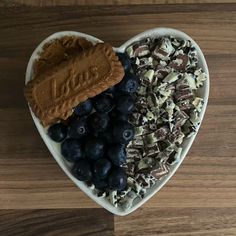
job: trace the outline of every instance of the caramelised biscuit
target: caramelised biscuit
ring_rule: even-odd
[[[44,74],[39,75],[28,83],[25,88],[25,95],[33,112],[41,121],[44,126],[51,124],[53,122],[66,118],[71,115],[73,107],[86,100],[90,97],[93,97],[120,82],[124,75],[124,70],[118,58],[113,50],[111,45],[104,43],[100,43],[95,46],[88,49],[55,67],[51,70],[47,70]]]
[[[63,61],[69,60],[70,58],[79,53],[93,46],[92,42],[89,41],[84,38],[80,37],[72,36],[63,36],[63,37],[51,40],[43,46],[43,49],[39,56],[34,63],[34,75],[36,76],[40,74],[45,72],[47,70],[51,70],[51,68],[58,65]]]

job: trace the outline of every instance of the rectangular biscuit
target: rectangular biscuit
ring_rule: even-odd
[[[75,106],[91,97],[95,96],[121,81],[124,75],[124,70],[118,58],[110,45],[106,43],[99,43],[93,47],[89,48],[78,55],[56,66],[28,82],[24,90],[26,99],[27,99],[31,108],[34,113],[41,121],[44,126],[51,124],[51,123],[59,120],[68,118],[71,114]]]

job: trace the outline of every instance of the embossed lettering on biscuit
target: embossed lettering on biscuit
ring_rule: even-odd
[[[25,94],[31,108],[35,114],[41,121],[43,125],[47,125],[58,120],[67,118],[72,113],[72,109],[80,103],[91,97],[95,96],[112,86],[120,82],[124,75],[124,70],[121,64],[112,48],[109,44],[101,44],[101,43],[86,50],[82,53],[62,63],[58,66],[48,71],[44,74],[38,76],[32,80],[26,85]]]

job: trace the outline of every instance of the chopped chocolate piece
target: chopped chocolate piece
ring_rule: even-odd
[[[163,154],[169,157],[171,154],[172,153],[174,152],[174,148],[175,148],[174,144],[172,144],[166,148],[163,153],[165,153]]]
[[[86,182],[86,183],[89,189],[94,190],[95,188],[94,184],[91,182],[90,181]]]
[[[140,183],[141,186],[145,188],[146,187],[149,185],[147,181],[146,183],[146,180],[144,176],[142,175],[138,175],[138,177],[136,179],[138,183]]]
[[[174,83],[170,83],[172,84],[168,84],[166,87],[166,90],[171,90],[171,95],[170,93],[171,97],[175,91],[175,87],[176,88]]]
[[[114,191],[110,191],[109,196],[111,204],[115,206],[116,208],[117,206],[117,199],[116,201],[117,197],[117,192],[115,189]]]
[[[140,58],[135,59],[138,60],[134,63],[136,64],[138,69],[144,69],[148,67],[152,67],[153,65],[153,58],[151,57],[144,57],[142,58],[138,59]]]
[[[97,194],[98,197],[105,197],[106,196],[106,192],[102,191],[99,191]]]
[[[150,53],[149,46],[147,45],[142,45],[138,46],[135,50],[134,48],[134,52],[133,52],[135,57],[142,57],[148,55]]]
[[[193,93],[191,89],[189,88],[181,88],[183,89],[178,89],[180,90],[176,91],[175,95],[175,99],[178,101],[188,99],[193,98]]]
[[[193,122],[191,123],[195,125],[199,123],[200,118],[199,113],[195,108],[194,110],[190,112],[190,121]]]
[[[180,55],[177,55],[175,60],[171,61],[169,64],[170,67],[177,71],[183,72],[186,71],[186,66],[188,62],[189,59],[187,55],[183,54],[178,54]]]
[[[187,136],[191,133],[196,131],[196,128],[195,127],[190,120],[187,120],[185,124],[181,127],[182,132]]]
[[[127,151],[127,163],[129,158],[130,159],[131,159],[135,161],[138,161],[142,159],[142,154],[140,150],[136,148],[127,148],[126,153]]]
[[[141,116],[143,120],[143,116],[146,115],[147,111],[148,113],[148,108],[142,108],[141,107],[140,112],[142,116]],[[141,119],[141,121],[142,121],[142,120]]]
[[[197,51],[195,47],[193,46],[191,46],[188,54],[189,58],[198,60],[197,55]]]
[[[155,134],[155,132],[153,132],[151,133],[147,135],[146,134],[145,140],[146,144],[148,147],[152,145],[152,144],[157,142],[158,140],[158,139]]]
[[[195,76],[194,75],[189,73],[185,73],[184,76],[184,77],[187,81],[190,88],[190,89],[195,90],[197,89],[195,81]]]
[[[180,157],[181,151],[182,153],[182,148],[177,148],[177,149],[176,151],[171,153],[167,161],[167,164],[172,165],[176,164],[177,163],[178,163]]]
[[[149,128],[151,131],[155,131],[157,128],[157,124],[155,123],[150,123],[149,126]]]
[[[203,104],[204,103],[202,98],[196,97],[192,103],[197,111],[198,112],[200,112],[202,110]]]
[[[158,143],[154,143],[154,144],[149,146],[146,151],[145,154],[147,156],[152,156],[150,157],[156,156],[158,156],[156,155],[160,152],[159,148]]]
[[[148,162],[149,161],[144,159],[146,158],[144,158],[140,160],[138,164],[136,169],[136,173],[143,173],[148,172],[150,171],[146,169],[150,169],[151,167]]]
[[[167,62],[166,61],[160,60],[158,66],[157,64],[157,69],[163,69],[167,66]]]
[[[185,135],[184,134],[181,130],[180,128],[176,128],[170,135],[169,133],[169,138],[170,142],[174,143],[178,142],[177,143],[181,144]]]
[[[147,101],[145,97],[141,96],[140,97],[136,99],[136,103],[135,106],[137,110],[138,111],[144,108],[147,108],[148,104],[147,106]]]
[[[132,178],[135,174],[135,164],[130,162],[127,162],[123,167],[125,171],[128,176],[132,176]]]
[[[151,69],[149,70],[146,72],[145,72],[144,76],[144,80],[148,82],[148,84],[152,84],[153,83],[154,71],[155,70]]]
[[[167,161],[167,164],[171,165],[176,161],[175,156],[176,152],[172,152],[169,157]]]
[[[155,131],[147,135],[146,136],[144,141],[145,141],[147,146],[152,146],[152,144],[165,139],[169,131],[169,128],[165,126],[162,127]]]
[[[181,78],[181,74],[180,73],[172,72],[170,73],[164,78],[163,82],[172,83]]]
[[[187,80],[183,79],[178,81],[180,82],[177,84],[176,83],[176,88],[177,92],[179,90],[189,89],[189,86]]]
[[[150,111],[149,110],[146,114],[147,120],[149,121],[153,121],[154,120],[155,121],[156,120],[156,116]]]
[[[168,99],[168,101],[167,99],[165,103],[166,105],[166,109],[168,116],[168,121],[171,122],[172,120],[174,111],[175,105],[172,99]]]
[[[202,86],[203,86],[204,81],[207,79],[206,73],[203,72],[201,68],[197,69],[194,73],[194,74],[196,77],[196,87],[198,88]]]
[[[177,39],[172,36],[170,36],[170,38],[172,45],[176,48],[178,48],[180,46],[182,42],[181,41]]]
[[[156,179],[158,180],[162,178],[160,177],[162,177],[169,173],[169,169],[167,165],[163,163],[159,162],[154,168],[153,166],[153,169],[150,174]]]
[[[133,140],[130,142],[132,145],[132,147],[137,148],[143,148],[144,143],[143,138],[143,136],[139,135],[141,136],[135,136]],[[146,132],[144,128],[143,129],[143,134],[145,134],[145,132]]]
[[[157,45],[153,52],[153,56],[158,59],[165,60],[163,61],[169,60],[169,56],[173,53],[174,53],[174,49],[169,38],[167,38],[163,37],[160,42],[161,43]]]
[[[174,115],[175,117],[175,127],[179,127],[184,125],[184,124],[187,120],[188,118],[189,120],[189,116],[183,111],[176,111]]]
[[[166,163],[166,162],[169,157],[170,156],[165,153],[166,151],[165,149],[162,153],[161,151],[156,158],[157,161],[161,163]]]
[[[148,94],[147,99],[148,106],[151,108],[152,107],[156,107],[158,104],[158,99],[155,93],[152,92]]]
[[[133,191],[129,191],[131,192],[128,192],[124,198],[120,203],[122,209],[127,210],[131,208],[133,204],[133,202],[135,199],[136,197],[137,199],[137,194]]]
[[[187,110],[192,108],[193,106],[192,102],[193,101],[189,100],[185,99],[187,100],[182,100],[177,103],[177,107],[178,106],[180,110]]]
[[[147,87],[142,85],[138,88],[137,94],[138,93],[140,95],[145,95],[146,93]]]
[[[129,119],[129,120],[133,125],[138,126],[145,125],[147,122],[147,118],[143,115],[139,113],[133,113]]]
[[[135,137],[138,136],[142,135],[144,131],[144,130],[143,126],[137,126],[139,127],[135,127]]]
[[[155,136],[157,137],[158,141],[164,140],[169,131],[169,128],[164,126],[155,131]]]
[[[126,50],[127,55],[131,58],[135,57],[134,56],[133,46],[131,46],[133,45],[129,46]]]

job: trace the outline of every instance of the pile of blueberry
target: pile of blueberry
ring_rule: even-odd
[[[121,190],[125,189],[127,182],[127,177],[124,170],[121,166],[126,162],[126,146],[134,136],[134,127],[128,121],[129,116],[132,112],[134,108],[134,94],[139,85],[139,81],[137,77],[130,72],[131,66],[130,61],[124,53],[117,53],[119,58],[125,69],[125,75],[120,83],[93,98],[87,100],[76,107],[72,116],[69,118],[67,123],[57,123],[48,128],[48,134],[55,142],[61,142],[61,153],[67,161],[74,163],[72,170],[75,177],[79,180],[94,184],[97,189],[101,191],[112,190]]]

